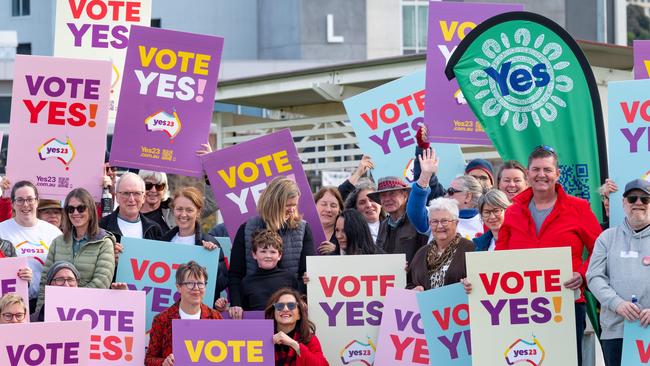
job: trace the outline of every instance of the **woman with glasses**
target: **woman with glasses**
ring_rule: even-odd
[[[506,209],[511,204],[506,194],[502,190],[492,189],[485,193],[479,200],[479,204],[478,208],[483,222],[488,229],[482,236],[473,239],[476,251],[494,251],[499,230],[503,224]]]
[[[54,239],[61,235],[61,230],[53,225],[37,218],[37,209],[39,197],[37,188],[30,181],[20,181],[15,183],[11,191],[11,198],[15,215],[12,219],[0,222],[0,238],[11,242],[14,247],[17,257],[28,257],[28,265],[33,271],[33,280],[29,287],[30,309],[35,310],[39,293],[39,286],[43,269],[43,264],[47,259],[49,247]]]
[[[168,231],[160,240],[164,241],[182,244],[203,246],[206,250],[213,250],[220,247],[219,243],[214,237],[202,233],[199,221],[200,216],[204,203],[203,196],[200,190],[194,187],[183,187],[174,193],[170,207],[173,211],[175,221],[177,226]],[[227,272],[223,251],[220,250],[218,272],[215,293],[215,301],[219,298],[219,294],[226,288],[228,283]]]
[[[140,211],[143,215],[157,223],[161,227],[163,234],[175,226],[174,217],[171,207],[171,200],[169,195],[167,175],[164,173],[144,170],[140,170],[138,174],[145,182],[145,199]]]
[[[205,294],[205,288],[207,281],[207,270],[194,261],[180,265],[176,272],[176,288],[181,297],[178,301],[166,310],[155,316],[151,327],[149,345],[146,352],[145,366],[174,366],[174,357],[172,353],[172,319],[222,319],[221,315],[216,311],[203,304],[203,298]]]
[[[56,261],[66,261],[72,263],[79,270],[78,287],[109,289],[114,274],[115,266],[114,250],[115,238],[111,233],[98,227],[98,219],[93,198],[89,192],[83,188],[76,188],[69,192],[64,202],[64,213],[62,222],[63,234],[52,241],[44,266],[45,274]],[[44,299],[44,289],[47,282],[45,278],[42,278],[40,284],[39,300],[37,308],[42,306]]]
[[[28,309],[22,297],[14,293],[6,293],[0,300],[0,324],[25,323],[27,322]]]
[[[72,263],[65,261],[56,261],[49,269],[47,273],[46,282],[45,282],[48,286],[71,287],[78,288],[78,282],[80,277],[79,272]],[[32,314],[30,320],[33,322],[44,322],[44,315],[45,305],[44,303],[40,306],[40,310]]]
[[[459,216],[459,209],[456,201],[449,198],[436,198],[431,203],[428,209],[428,220],[432,236],[432,240],[425,246],[419,249],[407,268],[407,277],[408,287],[421,291],[456,283],[466,276],[465,253],[474,251],[474,243],[462,237],[457,231]]]
[[[274,331],[273,342],[275,346],[275,364],[282,366],[325,366],[329,365],[322,351],[321,345],[315,334],[315,325],[308,319],[307,304],[299,293],[293,289],[283,288],[274,293],[269,300],[265,310],[265,319],[274,319]]]
[[[473,177],[469,175],[462,175],[454,179],[451,183],[449,188],[445,192],[445,197],[452,198],[457,202],[459,210],[458,225],[458,233],[463,237],[467,239],[472,239],[481,236],[484,230],[477,207],[478,207],[478,202],[483,193],[483,186]],[[407,213],[410,220],[416,228],[419,233],[427,234],[431,233],[427,221],[427,215],[426,200],[430,191],[429,182],[431,178],[438,170],[438,160],[433,149],[425,149],[418,158],[421,169],[421,173],[417,181],[413,184],[407,204]]]

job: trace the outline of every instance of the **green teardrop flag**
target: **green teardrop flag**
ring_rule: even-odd
[[[593,210],[600,219],[602,210],[597,192],[602,177],[607,177],[606,148],[601,106],[596,83],[590,66],[578,45],[564,29],[552,21],[540,15],[528,12],[511,12],[492,17],[479,25],[466,36],[452,56],[445,71],[450,80],[455,77],[467,101],[499,153],[504,160],[516,160],[526,165],[528,156],[535,147],[541,145],[551,146],[559,155],[561,174],[560,183],[569,194],[589,200]]]

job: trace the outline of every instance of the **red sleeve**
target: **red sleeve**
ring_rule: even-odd
[[[8,197],[4,197],[0,198],[0,222],[10,219],[12,216],[12,203],[10,198]]]
[[[5,258],[5,257],[4,253],[0,250],[0,258]]]
[[[584,200],[582,208],[582,213],[577,217],[581,220],[578,224],[579,232],[583,245],[588,250],[588,255],[578,270],[586,282],[586,274],[589,264],[591,255],[593,251],[596,239],[602,232],[602,228],[593,212],[592,212],[588,202]]]
[[[320,343],[315,335],[312,335],[310,342],[306,345],[299,342],[300,348],[300,356],[297,357],[297,361],[296,366],[330,366],[324,355],[321,347]]]
[[[164,332],[171,331],[170,329],[164,329],[163,321],[159,315],[154,318],[150,332],[150,336],[149,345],[146,352],[145,362],[145,366],[161,366],[166,358],[166,355],[163,355],[163,350],[162,339]]]

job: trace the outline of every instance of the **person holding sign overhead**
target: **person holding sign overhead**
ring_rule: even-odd
[[[620,365],[622,356],[624,320],[639,321],[644,328],[650,324],[650,256],[650,182],[640,179],[636,179],[626,184],[622,202],[626,220],[621,225],[604,231],[597,239],[586,275],[589,288],[601,304],[600,321],[602,327],[601,342],[606,366]]]
[[[315,326],[308,318],[307,303],[297,291],[289,288],[282,288],[274,293],[269,300],[265,309],[265,318],[274,320],[275,333],[272,340],[275,345],[275,364],[282,366],[328,366],[329,364],[324,355],[320,343],[315,334]]]
[[[267,229],[275,231],[282,237],[283,245],[283,255],[280,261],[280,267],[295,275],[297,279],[301,278],[306,269],[306,256],[315,254],[311,230],[308,223],[302,219],[297,208],[301,193],[295,181],[280,176],[273,179],[261,193],[257,206],[258,215],[249,219],[239,227],[232,248],[229,275],[229,284],[231,299],[230,313],[232,318],[240,319],[242,315],[241,300],[241,281],[247,275],[253,274],[257,268],[257,263],[251,254],[252,250],[252,235],[260,229]]]
[[[368,194],[377,190],[375,186],[372,182],[369,181],[358,184],[356,188],[347,198],[344,205],[345,209],[354,208],[362,214],[369,228],[374,243],[376,242],[378,235],[381,221],[386,215],[383,209],[379,204],[368,197]]]
[[[112,233],[99,228],[97,211],[92,195],[83,188],[76,188],[69,192],[64,202],[65,212],[62,224],[64,234],[53,240],[44,267],[45,274],[55,262],[64,261],[72,263],[80,272],[78,287],[109,289],[115,268],[115,261],[114,252],[115,238]],[[39,300],[37,306],[37,310],[44,304],[45,286],[49,283],[42,276],[40,284]]]
[[[176,272],[176,287],[180,295],[180,300],[164,311],[154,317],[150,333],[149,345],[146,352],[145,366],[174,366],[174,357],[172,353],[172,319],[222,319],[221,315],[216,311],[203,304],[203,298],[205,294],[205,288],[207,281],[207,270],[194,261],[190,262],[180,265]]]

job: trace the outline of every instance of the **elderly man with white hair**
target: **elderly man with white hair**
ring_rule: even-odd
[[[427,245],[420,248],[407,268],[408,276],[408,287],[421,291],[456,283],[466,276],[465,252],[473,252],[475,247],[473,242],[462,237],[457,231],[459,216],[459,210],[457,201],[453,199],[440,197],[432,200],[428,208],[428,222],[432,235],[432,239]]]
[[[146,239],[159,240],[162,235],[161,229],[158,224],[142,215],[140,211],[144,203],[145,187],[145,183],[141,177],[131,172],[127,172],[117,181],[116,188],[116,194],[118,205],[117,209],[109,215],[102,218],[99,224],[101,228],[114,234],[118,242],[115,246],[116,255],[120,253],[122,248],[120,243],[122,236]]]
[[[597,239],[586,274],[589,288],[601,304],[600,322],[602,327],[601,342],[606,365],[621,365],[624,320],[640,322],[646,328],[650,321],[650,182],[638,178],[626,184],[622,202],[626,218],[622,224],[604,231]]]

